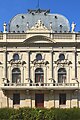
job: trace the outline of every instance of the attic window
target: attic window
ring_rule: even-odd
[[[56,19],[58,19],[56,15],[55,18]]]
[[[47,14],[48,13],[44,13],[45,17]]]
[[[26,17],[22,16],[22,20],[23,19]]]
[[[60,32],[62,32],[62,30],[63,26],[61,24],[60,26]]]
[[[19,28],[19,25],[16,25],[17,28]]]
[[[60,25],[60,29],[61,28],[64,26]]]
[[[34,15],[33,11],[32,14],[33,15]]]

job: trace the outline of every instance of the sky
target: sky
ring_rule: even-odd
[[[70,23],[70,27],[71,25],[71,23],[74,22],[76,23],[76,27],[75,31],[77,32],[80,31],[80,0],[39,0],[39,8],[42,9],[50,9],[51,13],[56,13],[64,15],[69,21]],[[3,23],[6,22],[8,24],[11,19],[17,14],[22,13],[27,13],[27,9],[37,9],[38,7],[38,0],[0,0],[1,1],[0,4],[0,31],[3,31]]]

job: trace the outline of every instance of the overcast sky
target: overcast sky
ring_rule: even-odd
[[[51,13],[56,13],[64,15],[69,20],[70,24],[74,21],[76,24],[76,31],[80,31],[80,0],[39,0],[40,1],[39,8],[44,9],[50,9],[51,11]],[[37,9],[38,5],[38,0],[4,0],[0,0],[1,1],[0,4],[0,31],[4,30],[3,29],[3,23],[6,22],[8,24],[11,18],[15,16],[16,14],[21,13],[27,13],[27,9]]]

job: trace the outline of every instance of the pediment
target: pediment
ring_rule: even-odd
[[[27,32],[49,32],[48,28],[45,26],[44,27],[44,23],[40,20],[38,20],[36,24],[30,28]]]
[[[24,43],[55,43],[55,41],[51,40],[51,38],[44,36],[36,35],[38,36],[34,36],[29,38],[24,41]]]

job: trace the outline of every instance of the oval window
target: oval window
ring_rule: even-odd
[[[16,52],[13,56],[14,61],[15,60],[19,60],[19,56]]]
[[[64,54],[60,54],[59,56],[59,60],[64,60],[65,59],[65,55]]]
[[[37,60],[42,60],[42,55],[41,54],[37,54],[36,57]]]

